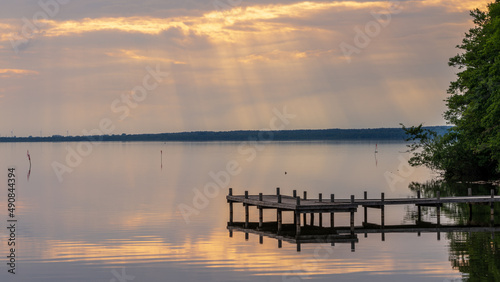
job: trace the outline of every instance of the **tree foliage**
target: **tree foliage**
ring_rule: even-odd
[[[466,33],[462,43],[456,47],[464,51],[449,59],[449,65],[458,69],[457,79],[451,83],[447,93],[451,96],[446,99],[447,109],[443,116],[454,127],[444,136],[437,136],[419,126],[409,128],[403,127],[409,136],[408,140],[416,141],[409,147],[414,154],[410,161],[411,165],[425,165],[431,168],[443,171],[446,176],[473,179],[498,178],[500,174],[500,0],[490,3],[486,11],[476,9],[470,12],[475,26]]]

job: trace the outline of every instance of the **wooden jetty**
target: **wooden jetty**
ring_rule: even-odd
[[[319,227],[323,227],[323,214],[330,214],[330,228],[334,229],[335,225],[334,217],[335,213],[343,212],[350,213],[350,234],[355,235],[355,229],[354,215],[360,206],[364,208],[364,224],[367,224],[367,208],[381,209],[381,222],[380,226],[385,227],[385,206],[390,205],[414,205],[418,207],[418,221],[421,221],[421,206],[437,207],[437,225],[440,225],[440,211],[443,204],[452,203],[468,203],[471,208],[471,204],[490,204],[491,208],[491,225],[494,225],[494,202],[500,202],[500,196],[495,195],[493,188],[490,195],[473,196],[470,187],[468,196],[460,197],[441,197],[438,190],[436,198],[421,198],[419,190],[416,198],[398,198],[386,199],[383,192],[380,198],[376,199],[369,199],[365,191],[363,199],[356,199],[354,195],[351,195],[350,199],[335,199],[334,194],[331,194],[329,199],[323,199],[321,192],[316,199],[308,199],[306,190],[302,198],[297,195],[297,191],[293,190],[293,196],[281,195],[279,186],[275,195],[249,195],[247,190],[244,195],[233,195],[233,190],[229,187],[229,193],[226,198],[229,205],[229,221],[228,225],[233,225],[233,208],[234,203],[241,203],[245,208],[245,219],[243,228],[249,228],[250,223],[249,216],[249,206],[255,206],[259,211],[259,220],[257,228],[262,229],[264,224],[263,219],[263,209],[275,209],[277,214],[277,233],[283,232],[283,218],[282,213],[288,211],[294,213],[295,237],[300,236],[302,225],[306,225],[308,214],[310,219],[310,225],[315,225],[315,214],[318,214],[318,221]],[[301,223],[301,213],[303,219]]]

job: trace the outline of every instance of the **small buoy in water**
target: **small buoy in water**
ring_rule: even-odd
[[[287,174],[286,170],[285,172],[285,176]]]

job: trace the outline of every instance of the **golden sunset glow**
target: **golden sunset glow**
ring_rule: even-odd
[[[5,77],[3,78],[10,77],[20,76],[27,75],[35,75],[40,74],[36,71],[19,69],[0,69],[0,77]]]
[[[229,266],[236,271],[250,271],[260,273],[260,275],[271,275],[291,277],[299,273],[304,277],[316,275],[348,274],[363,272],[398,272],[403,265],[405,270],[416,268],[430,275],[448,274],[450,271],[448,261],[438,265],[430,265],[424,262],[410,266],[403,264],[385,256],[374,257],[361,261],[357,259],[344,259],[329,257],[327,250],[339,252],[336,248],[346,249],[347,245],[341,244],[337,247],[333,247],[328,244],[315,244],[309,245],[303,244],[303,248],[311,247],[313,251],[309,252],[303,256],[290,255],[277,247],[277,240],[264,237],[264,244],[259,244],[254,247],[230,245],[224,242],[227,238],[227,234],[216,234],[205,240],[199,238],[194,241],[189,237],[181,245],[171,246],[162,239],[149,236],[141,236],[132,241],[125,240],[105,242],[101,244],[90,243],[79,241],[62,241],[52,240],[46,242],[46,249],[41,258],[47,262],[92,262],[98,260],[102,265],[131,264],[154,262],[174,262],[180,265],[185,264],[193,265],[205,261],[211,261],[211,268],[225,267]],[[252,240],[258,240],[256,236],[250,235]],[[236,237],[241,237],[242,233],[235,233]],[[286,248],[290,243],[284,242],[283,244]],[[230,240],[238,240],[241,238],[233,238]]]
[[[349,1],[317,2],[302,2],[286,5],[282,4],[270,5],[259,5],[243,7],[236,7],[229,10],[209,12],[198,17],[155,18],[149,17],[87,18],[77,21],[67,21],[45,20],[40,21],[43,25],[43,36],[52,37],[103,31],[115,31],[131,33],[141,33],[151,35],[158,35],[162,32],[173,28],[177,28],[186,34],[193,32],[199,35],[206,35],[214,40],[234,42],[244,34],[261,33],[273,33],[278,27],[281,32],[288,31],[303,30],[303,27],[275,23],[268,21],[283,18],[306,18],[319,12],[331,11],[340,12],[360,9],[390,12],[392,6],[397,5],[398,9],[410,8],[415,4],[422,7],[431,6],[443,6],[454,11],[465,11],[477,7],[484,7],[487,1],[456,1],[427,0],[412,2],[386,2],[382,1],[364,2]],[[0,29],[11,30],[13,26],[0,23]],[[2,34],[1,40],[6,40],[13,36],[13,33]],[[243,23],[246,29],[236,28]]]
[[[77,81],[82,93],[101,93],[88,103],[98,103],[95,120],[89,120],[84,110],[73,108],[75,104],[68,101],[62,113],[78,113],[76,129],[93,127],[100,117],[109,115],[109,106],[120,93],[136,87],[122,83],[142,80],[146,66],[160,65],[161,69],[172,74],[171,79],[153,91],[161,95],[148,95],[147,107],[132,108],[127,122],[118,122],[120,132],[131,132],[136,128],[146,131],[161,131],[253,129],[267,127],[274,107],[288,105],[290,110],[302,116],[291,126],[295,128],[368,127],[392,126],[418,119],[430,124],[442,124],[446,84],[453,76],[454,71],[446,66],[447,59],[456,53],[454,48],[466,30],[472,26],[467,10],[485,5],[489,1],[441,0],[418,1],[336,1],[284,3],[263,2],[258,4],[244,2],[206,9],[188,9],[151,13],[89,13],[82,17],[54,16],[35,23],[29,14],[22,17],[0,19],[0,50],[7,65],[0,65],[4,69],[34,69],[38,72],[4,72],[0,74],[4,79],[17,78],[31,74],[38,88],[59,97],[67,95]],[[25,86],[6,81],[3,88],[18,89],[27,95],[33,91]],[[49,83],[52,78],[60,83],[60,93],[54,94]],[[421,110],[411,106],[414,102],[437,114],[423,115]],[[52,116],[47,128],[68,119]],[[83,99],[84,94],[77,94],[71,99]],[[430,68],[441,70],[431,76]],[[68,71],[54,72],[54,68],[63,68]],[[379,119],[371,118],[377,112]],[[174,121],[165,125],[164,120]],[[216,105],[225,105],[223,110]]]

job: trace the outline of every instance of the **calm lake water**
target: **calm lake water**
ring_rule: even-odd
[[[309,197],[334,193],[336,198],[362,197],[365,190],[370,197],[379,197],[383,191],[386,198],[415,196],[414,187],[422,189],[425,195],[431,195],[435,189],[443,189],[442,194],[463,194],[464,188],[431,181],[437,176],[424,168],[408,168],[405,143],[378,143],[378,153],[374,154],[375,142],[289,142],[265,144],[232,143],[122,143],[116,142],[84,147],[85,143],[34,143],[0,144],[1,167],[0,220],[1,281],[248,281],[458,281],[463,277],[480,277],[499,270],[497,235],[494,239],[491,233],[441,233],[439,241],[436,232],[417,233],[387,233],[383,242],[380,234],[359,235],[353,252],[350,244],[302,244],[301,252],[297,252],[296,245],[284,242],[280,249],[276,239],[265,237],[260,245],[258,235],[250,234],[247,241],[244,233],[235,232],[231,238],[227,229],[228,205],[225,199],[230,186],[236,195],[248,190],[250,194],[274,194],[276,187],[281,187],[281,193],[291,195],[293,190],[308,192]],[[12,235],[8,228],[8,170],[15,167],[16,190],[15,275],[9,273],[9,239]],[[385,225],[413,224],[415,209],[408,206],[388,206],[385,218]],[[461,222],[468,217],[461,206],[444,207],[441,216],[441,224]],[[424,209],[423,221],[436,222],[435,209]],[[369,210],[369,221],[379,224],[380,210]],[[349,225],[349,215],[338,214],[335,225]],[[243,207],[235,204],[235,220],[243,221]],[[489,187],[468,185],[475,191],[488,194]],[[358,211],[355,219],[356,225],[362,225],[362,212]],[[276,215],[266,210],[264,220],[274,220]],[[251,220],[258,220],[257,209],[251,208]],[[28,179],[29,166],[27,149],[31,156],[31,171]],[[480,207],[474,221],[482,221]],[[285,222],[294,221],[285,214]],[[54,170],[55,164],[60,176]]]

